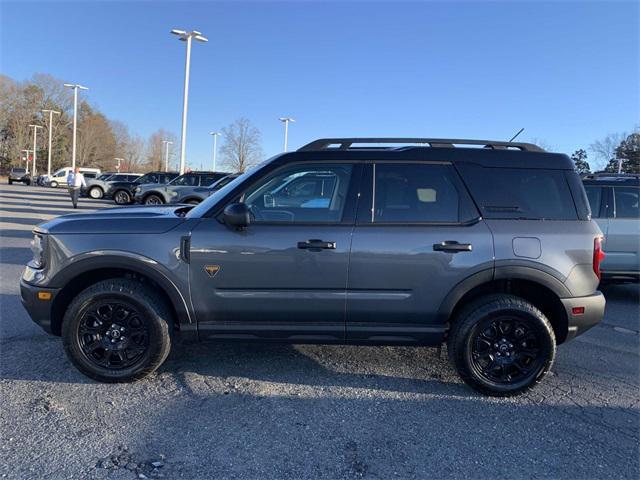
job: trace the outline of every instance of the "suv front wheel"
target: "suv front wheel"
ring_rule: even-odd
[[[84,290],[72,301],[65,314],[62,327],[63,345],[70,360],[82,373],[96,380],[108,383],[133,381],[146,376],[156,370],[167,359],[171,346],[170,328],[171,322],[171,315],[165,301],[160,295],[143,283],[129,279],[120,278],[102,281]]]
[[[556,344],[554,332],[546,316],[533,305],[521,298],[506,294],[499,294],[480,298],[464,308],[455,318],[448,337],[448,349],[449,357],[462,379],[474,389],[484,394],[495,396],[512,396],[525,392],[541,381],[550,369],[555,356]]]
[[[164,204],[164,202],[162,198],[158,195],[154,194],[150,194],[145,198],[144,203],[144,204],[149,205],[160,205]]]

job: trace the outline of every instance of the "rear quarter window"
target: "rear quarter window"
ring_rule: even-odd
[[[466,164],[460,167],[461,173],[482,213],[483,217],[490,219],[524,219],[547,220],[577,220],[578,216],[573,197],[563,170],[483,167],[471,164]]]

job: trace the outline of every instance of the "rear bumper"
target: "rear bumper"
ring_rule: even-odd
[[[52,306],[59,289],[45,288],[29,284],[21,279],[20,284],[21,300],[24,307],[27,311],[32,320],[48,333],[53,334],[51,327]],[[51,294],[50,300],[42,300],[38,298],[38,292],[47,292]]]
[[[582,334],[597,324],[603,319],[606,302],[604,296],[601,292],[597,292],[589,296],[560,299],[567,313],[568,327],[566,341],[570,340]],[[585,313],[574,313],[574,308],[583,308]]]

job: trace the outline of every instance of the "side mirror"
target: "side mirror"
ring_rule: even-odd
[[[225,207],[223,214],[224,223],[228,226],[239,229],[246,228],[250,222],[250,214],[249,207],[243,203],[232,203]]]

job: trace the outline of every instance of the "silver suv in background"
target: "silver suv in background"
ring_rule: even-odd
[[[606,256],[601,266],[602,279],[606,281],[640,281],[640,174],[620,174],[600,173],[583,177],[583,181],[592,211],[592,216],[603,231],[605,239],[603,245]]]

